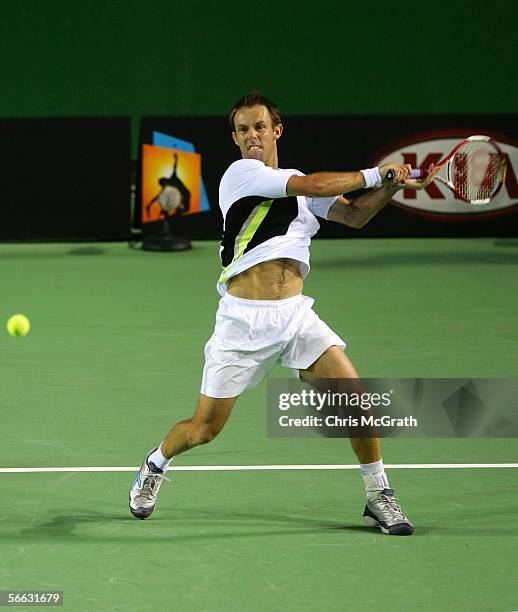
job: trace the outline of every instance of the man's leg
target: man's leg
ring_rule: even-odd
[[[161,445],[160,449],[165,458],[169,459],[196,446],[210,442],[222,429],[228,420],[237,397],[225,398],[214,398],[200,394],[198,405],[193,417],[178,423],[173,427]]]
[[[214,398],[201,394],[193,417],[176,424],[159,447],[150,452],[144,461],[131,488],[129,505],[131,513],[137,518],[143,519],[149,517],[155,508],[159,490],[162,483],[165,478],[164,473],[173,457],[196,446],[210,442],[223,428],[229,417],[237,397],[225,398]]]
[[[311,384],[311,379],[326,378],[336,378],[359,379],[358,373],[350,360],[340,347],[334,345],[328,349],[306,370],[300,370],[300,376]],[[375,437],[367,438],[350,438],[351,445],[360,463],[366,464],[381,461],[381,443],[379,438]]]
[[[409,535],[413,533],[413,526],[395,502],[394,491],[390,489],[383,465],[380,439],[376,436],[365,438],[350,437],[351,445],[361,465],[361,469],[366,488],[367,498],[367,504],[364,514],[365,521],[371,526],[380,527],[383,533],[394,535]],[[334,378],[339,379],[359,379],[358,373],[350,360],[339,346],[331,346],[307,369],[299,371],[300,377],[310,383],[312,379]]]

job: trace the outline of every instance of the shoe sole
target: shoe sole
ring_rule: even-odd
[[[155,510],[156,504],[153,507],[149,508],[136,509],[131,506],[131,499],[130,497],[128,506],[131,513],[135,518],[144,520],[148,518],[153,512]]]
[[[402,523],[391,526],[393,527],[388,528],[384,526],[377,520],[369,516],[363,516],[365,523],[370,527],[375,527],[380,529],[383,534],[390,535],[396,535],[403,536],[412,535],[414,532],[414,527],[407,523]]]
[[[148,518],[152,513],[154,509],[154,508],[147,510],[147,509],[143,511],[141,510],[136,510],[129,506],[129,509],[132,515],[136,518],[141,519],[143,520]]]

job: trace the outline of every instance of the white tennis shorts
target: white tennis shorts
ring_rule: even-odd
[[[282,300],[250,300],[238,298],[226,293],[219,302],[214,333],[205,346],[205,360],[201,388],[201,393],[211,397],[220,398],[237,396],[246,389],[257,386],[277,362],[294,370],[306,369],[331,346],[336,345],[345,349],[346,343],[321,320],[311,307],[315,300],[302,294]]]

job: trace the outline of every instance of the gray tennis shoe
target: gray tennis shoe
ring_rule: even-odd
[[[151,515],[155,508],[160,487],[164,480],[171,481],[164,474],[162,470],[153,463],[148,461],[151,451],[144,461],[131,487],[129,494],[129,509],[133,516],[140,519],[146,519]]]
[[[387,488],[383,490],[375,493],[369,493],[368,499],[363,516],[364,520],[368,526],[381,528],[382,533],[390,535],[412,535],[414,531],[414,527],[396,502],[394,494],[394,490]]]

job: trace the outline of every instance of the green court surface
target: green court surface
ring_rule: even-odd
[[[4,329],[0,334],[2,436],[0,451],[0,590],[62,590],[65,610],[176,611],[351,610],[518,611],[517,571],[518,563],[518,469],[509,467],[409,469],[414,465],[517,463],[518,445],[515,439],[385,439],[384,462],[409,466],[388,470],[402,506],[417,527],[414,537],[387,537],[363,525],[364,488],[357,469],[302,469],[309,465],[355,465],[348,441],[332,439],[269,439],[266,434],[266,382],[240,397],[228,426],[212,443],[176,458],[175,469],[168,473],[172,481],[163,485],[157,510],[147,522],[132,518],[127,511],[127,494],[134,468],[177,420],[190,417],[199,394],[204,344],[212,332],[217,304],[218,243],[195,242],[193,251],[171,254],[142,252],[121,244],[0,245],[1,298],[0,320],[20,311],[31,318],[32,328],[27,338],[11,338]],[[518,241],[514,239],[354,240],[314,241],[311,270],[304,292],[316,299],[315,311],[348,342],[348,353],[363,377],[457,377],[516,378],[518,367]],[[128,468],[124,471],[7,472],[6,468]],[[292,465],[300,469],[209,471],[210,467]],[[271,376],[289,376],[276,366]]]

